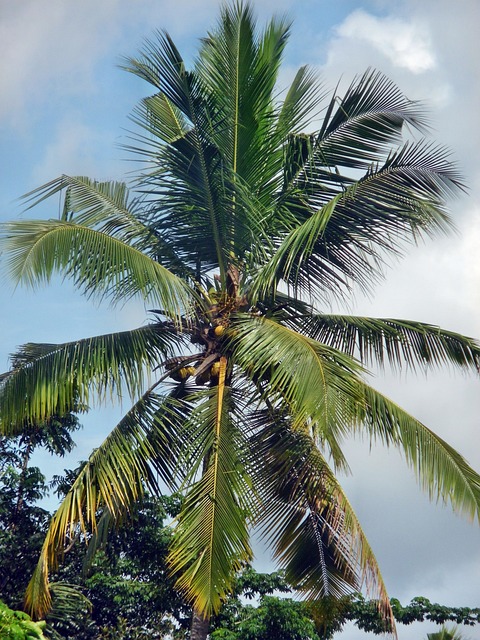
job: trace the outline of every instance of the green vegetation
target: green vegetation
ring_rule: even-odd
[[[399,255],[407,242],[450,228],[445,200],[463,186],[444,149],[424,140],[401,143],[402,127],[424,131],[424,112],[383,75],[370,71],[355,80],[342,96],[327,97],[311,70],[302,66],[280,101],[277,78],[291,25],[275,19],[259,32],[247,4],[222,8],[219,22],[206,36],[190,69],[167,34],[158,34],[138,57],[125,62],[125,69],[149,83],[152,94],[140,103],[132,119],[142,130],[132,148],[144,164],[131,193],[124,184],[62,175],[28,195],[31,206],[62,193],[63,205],[59,219],[13,221],[2,227],[3,258],[14,281],[36,287],[60,271],[83,293],[115,304],[137,297],[151,309],[151,322],[137,329],[61,344],[25,344],[13,358],[11,369],[0,378],[0,423],[3,434],[30,433],[40,422],[130,394],[133,406],[80,470],[51,521],[27,594],[27,610],[44,618],[53,606],[48,577],[77,538],[95,545],[136,513],[145,489],[153,496],[172,493],[182,495],[165,562],[176,589],[193,610],[192,639],[205,638],[210,624],[234,589],[236,576],[253,558],[250,535],[253,525],[266,537],[289,584],[313,601],[355,593],[366,579],[372,588],[384,624],[393,625],[393,614],[376,559],[335,473],[348,467],[340,441],[356,434],[400,449],[430,496],[450,502],[455,510],[477,519],[480,505],[480,476],[440,437],[366,382],[365,368],[374,363],[424,370],[446,364],[478,372],[480,345],[470,338],[419,322],[322,313],[332,301],[347,299],[355,286],[369,291],[382,274],[387,255]],[[265,598],[255,614],[258,634],[289,605]],[[312,627],[291,604],[292,634],[299,639]],[[245,638],[254,633],[245,620],[240,624]],[[322,121],[311,131],[321,108]]]
[[[39,622],[33,622],[27,614],[21,611],[15,611],[8,608],[4,603],[0,601],[0,637],[4,640],[46,640],[43,631],[46,625],[45,621]]]

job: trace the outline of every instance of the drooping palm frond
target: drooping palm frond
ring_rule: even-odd
[[[17,433],[27,425],[47,419],[52,415],[62,415],[83,406],[89,406],[92,396],[102,403],[110,396],[121,400],[123,392],[127,391],[132,398],[137,397],[144,392],[149,375],[160,359],[171,356],[173,351],[183,341],[172,325],[155,323],[135,330],[103,335],[62,344],[26,344],[12,357],[12,369],[0,377],[0,425],[3,433]]]
[[[460,454],[441,438],[389,399],[371,387],[364,385],[365,404],[358,407],[358,421],[352,424],[352,429],[365,433],[365,428],[372,441],[379,441],[388,446],[393,445],[403,453],[407,462],[414,470],[421,486],[428,494],[431,499],[450,503],[455,511],[471,518],[480,520],[480,475],[474,471]]]
[[[170,317],[180,324],[185,315],[191,312],[194,293],[184,281],[137,248],[128,244],[122,240],[91,228],[62,220],[21,220],[3,225],[1,239],[8,268],[14,280],[33,287],[48,281],[56,271],[72,279],[77,287],[88,295],[102,299],[108,298],[114,303],[123,302],[136,296],[161,306]]]
[[[376,560],[354,512],[334,474],[308,434],[308,428],[292,430],[289,418],[280,412],[270,410],[256,415],[253,420],[255,449],[260,458],[255,479],[265,507],[260,513],[260,525],[264,536],[273,544],[276,555],[285,569],[288,581],[312,598],[339,597],[360,589],[364,582],[377,600],[384,616],[393,620],[386,588]]]
[[[198,432],[196,446],[201,440],[204,453],[190,472],[189,479],[194,481],[192,486],[187,485],[185,499],[174,530],[173,542],[168,558],[169,565],[174,575],[179,575],[176,584],[198,612],[207,617],[218,611],[224,599],[231,589],[235,574],[243,564],[252,558],[247,525],[248,514],[250,510],[249,485],[242,459],[241,435],[232,418],[230,409],[231,393],[226,383],[227,360],[223,356],[220,361],[220,368],[218,384],[194,412],[191,419],[197,426]],[[195,479],[198,463],[204,460],[200,478]]]
[[[473,518],[479,515],[480,499],[480,477],[454,449],[393,402],[364,382],[360,377],[361,371],[353,360],[346,359],[344,354],[303,336],[267,318],[248,319],[243,317],[235,322],[236,360],[253,380],[257,381],[273,407],[283,405],[292,419],[292,426],[306,423],[321,445],[328,447],[336,466],[347,467],[338,439],[354,432],[367,432],[372,440],[376,439],[399,448],[416,471],[422,486],[432,498],[448,500],[456,510]]]
[[[164,483],[172,489],[178,453],[182,443],[177,440],[180,425],[185,419],[186,407],[175,398],[163,397],[148,391],[130,410],[89,458],[51,520],[38,563],[27,589],[25,603],[28,610],[35,616],[41,618],[50,609],[51,601],[47,574],[57,566],[58,558],[75,538],[81,535],[86,536],[97,529],[97,519],[102,511],[109,511],[108,526],[113,526],[127,514],[130,507],[142,494],[145,487],[154,493],[159,491],[157,474]]]
[[[234,357],[235,361],[249,378],[259,385],[263,396],[274,406],[281,404],[287,408],[295,424],[309,423],[317,438],[328,448],[338,467],[347,467],[340,445],[342,434],[349,430],[349,422],[354,418],[355,413],[350,414],[355,399],[361,404],[363,397],[358,376],[362,368],[351,357],[296,332],[270,318],[245,314],[237,316],[232,323]]]
[[[70,622],[78,616],[79,611],[91,611],[93,607],[92,603],[81,590],[80,586],[60,581],[62,582],[55,582],[50,585],[50,589],[52,593],[52,608],[49,612],[48,616],[49,624],[53,621],[64,622]]]
[[[377,364],[383,366],[386,361],[394,367],[406,366],[413,369],[449,365],[480,371],[480,345],[477,341],[454,332],[447,331],[429,324],[405,320],[372,318],[343,315],[317,314],[313,312],[303,317],[292,318],[292,325],[316,340],[333,347],[358,359],[366,365]]]

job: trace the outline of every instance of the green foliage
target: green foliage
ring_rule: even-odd
[[[306,604],[289,599],[282,599],[264,595],[258,607],[245,606],[243,611],[242,619],[236,622],[234,630],[222,628],[214,631],[211,635],[212,640],[270,640],[274,638],[281,640],[320,640],[320,636],[316,633],[314,624],[308,614],[308,608]]]
[[[27,614],[21,611],[15,611],[8,608],[4,603],[0,601],[0,637],[4,640],[46,640],[43,631],[46,625],[45,621],[33,622]]]
[[[30,466],[30,459],[35,449],[42,448],[54,455],[62,456],[73,449],[72,432],[79,428],[78,419],[69,413],[62,418],[55,416],[46,422],[32,427],[25,433],[16,437],[0,436],[0,596],[8,605],[18,608],[22,606],[25,591],[29,578],[36,565],[50,517],[48,511],[38,506],[37,502],[48,494],[49,488],[39,467]],[[15,563],[15,571],[12,571],[12,557]]]

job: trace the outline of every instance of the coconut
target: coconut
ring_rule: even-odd
[[[217,361],[216,363],[215,361],[210,369],[210,372],[211,376],[215,377],[219,377],[218,376],[220,372],[220,362]]]

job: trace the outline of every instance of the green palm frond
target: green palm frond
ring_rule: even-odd
[[[223,159],[233,172],[245,180],[253,190],[264,182],[263,175],[268,169],[264,160],[266,151],[275,149],[277,141],[270,138],[274,132],[273,101],[275,82],[289,31],[290,24],[283,20],[272,20],[262,34],[255,34],[255,24],[251,7],[238,5],[234,7],[227,6],[222,9],[218,27],[204,40],[198,56],[198,71],[214,100],[218,112],[217,121],[224,125],[213,129],[214,139]]]
[[[146,80],[158,89],[184,119],[183,127],[191,126],[188,133],[162,149],[159,158],[161,164],[157,172],[149,172],[144,178],[151,194],[168,192],[170,207],[166,210],[162,205],[156,215],[173,232],[189,229],[196,239],[203,240],[195,251],[195,243],[187,241],[187,234],[183,235],[183,250],[189,245],[194,247],[188,253],[193,266],[198,260],[208,262],[207,256],[212,256],[210,264],[218,265],[222,280],[225,276],[226,268],[224,251],[228,245],[226,213],[222,207],[223,195],[223,185],[216,169],[220,162],[219,152],[211,142],[212,110],[206,91],[198,74],[187,70],[182,57],[168,34],[159,34],[158,44],[151,41],[146,42],[143,55],[138,59],[128,59],[125,69]],[[196,224],[192,225],[192,211],[196,219]],[[199,227],[203,227],[204,233],[197,234]],[[205,248],[205,255],[198,251]],[[171,180],[172,174],[177,179]]]
[[[135,202],[130,199],[128,187],[122,182],[98,182],[84,176],[73,176],[63,175],[22,196],[29,204],[28,209],[32,208],[44,201],[62,192],[66,192],[62,216],[65,221],[70,221],[73,217],[78,224],[93,227],[97,226],[103,230],[108,229],[113,236],[116,232],[119,237],[127,235],[136,239],[146,231],[141,222],[135,214]]]
[[[91,611],[93,606],[91,601],[82,593],[81,588],[77,585],[62,582],[53,582],[50,586],[52,594],[52,608],[48,615],[49,623],[52,621],[67,623],[78,616],[79,611]]]
[[[99,182],[83,176],[71,176],[63,175],[23,196],[31,208],[59,193],[65,192],[63,208],[61,219],[94,229],[115,238],[125,241],[150,256],[177,275],[189,275],[185,264],[175,252],[170,241],[158,233],[156,228],[148,224],[148,216],[145,211],[145,202],[140,198],[132,198],[126,184],[122,182]]]
[[[96,531],[98,526],[98,514],[107,511],[109,526],[115,525],[127,515],[129,507],[143,494],[145,486],[154,493],[158,492],[157,474],[168,486],[172,487],[177,456],[181,443],[176,441],[179,423],[185,420],[185,408],[178,400],[148,392],[130,410],[89,458],[51,520],[36,569],[27,589],[25,603],[27,608],[33,615],[41,618],[49,610],[51,603],[48,580],[48,572],[57,567],[58,559],[72,540]]]
[[[140,127],[146,129],[147,133],[154,138],[148,140],[153,149],[161,150],[162,144],[173,144],[186,136],[191,127],[182,111],[175,106],[167,97],[165,94],[159,92],[142,100],[136,108],[132,117],[132,121]]]
[[[378,440],[387,445],[393,445],[403,453],[407,462],[414,470],[421,486],[428,494],[430,499],[450,502],[454,510],[471,518],[480,520],[480,475],[474,471],[460,454],[441,438],[385,396],[369,386],[364,385],[365,402],[363,406],[358,406],[357,428],[362,432],[366,428],[372,441]]]
[[[417,145],[404,154],[399,153],[389,159],[384,166],[373,169],[352,185],[345,184],[334,176],[331,187],[325,190],[325,178],[322,173],[317,180],[316,196],[308,198],[306,207],[301,201],[306,199],[302,191],[285,205],[298,216],[298,223],[292,222],[292,215],[288,221],[286,243],[290,243],[291,227],[295,224],[301,230],[303,225],[308,230],[314,228],[309,218],[315,218],[327,204],[335,207],[325,227],[319,226],[317,237],[309,237],[309,251],[298,252],[299,260],[290,265],[286,275],[288,283],[296,290],[326,298],[330,292],[344,295],[354,281],[368,291],[377,280],[383,277],[387,256],[401,256],[406,243],[415,241],[423,235],[433,235],[440,231],[445,232],[452,224],[441,204],[443,191],[459,188],[456,175],[446,161],[443,150]],[[278,243],[279,254],[285,251],[283,244],[286,240],[280,239]],[[315,180],[310,174],[308,184]],[[285,276],[281,270],[279,277]],[[298,231],[299,238],[304,234]]]
[[[208,617],[218,611],[225,597],[232,587],[235,574],[243,564],[252,558],[247,525],[248,514],[250,510],[249,486],[242,461],[242,439],[238,428],[232,420],[230,411],[231,393],[225,382],[227,362],[225,358],[221,358],[218,384],[194,413],[193,419],[202,434],[204,468],[200,479],[196,480],[186,491],[185,499],[174,530],[174,538],[168,561],[173,573],[178,575],[176,585],[199,612]]]
[[[319,238],[323,235],[339,201],[340,196],[336,196],[324,206],[314,212],[304,223],[297,226],[287,234],[276,250],[272,258],[260,271],[253,280],[251,287],[253,297],[257,294],[262,297],[271,290],[275,291],[280,281],[293,282],[293,289],[298,290],[297,276],[301,273],[303,264],[309,261]]]
[[[11,370],[0,376],[0,425],[4,433],[16,433],[30,423],[39,422],[53,415],[62,415],[79,407],[88,406],[93,395],[100,403],[113,396],[120,400],[125,389],[133,399],[143,393],[149,376],[159,360],[172,355],[173,351],[182,342],[173,327],[162,323],[155,323],[135,330],[103,335],[62,344],[26,344],[13,356]]]
[[[386,588],[376,560],[354,512],[334,474],[306,431],[292,430],[288,419],[276,412],[267,411],[256,417],[255,449],[261,460],[256,480],[266,506],[260,513],[260,523],[263,534],[272,544],[290,583],[313,598],[340,597],[360,588],[365,582],[385,615],[393,619]]]
[[[242,369],[246,376],[258,384],[263,397],[274,406],[279,403],[283,404],[291,415],[295,425],[309,424],[319,441],[328,446],[337,466],[346,468],[346,462],[340,447],[341,435],[349,431],[349,422],[354,419],[353,398],[361,404],[363,397],[359,375],[363,369],[351,357],[296,332],[270,318],[245,315],[238,316],[232,324],[233,332],[237,332],[233,341],[235,361]]]
[[[290,136],[299,132],[307,129],[314,117],[325,94],[325,92],[314,71],[306,66],[302,66],[297,72],[292,83],[287,92],[280,108],[278,116],[278,128],[283,132],[282,136],[285,141],[285,132]]]
[[[328,108],[317,138],[318,155],[323,166],[340,166],[365,169],[380,158],[390,148],[392,143],[398,142],[403,126],[406,124],[420,130],[425,130],[427,122],[425,115],[425,108],[420,104],[407,99],[393,82],[376,70],[367,70],[363,75],[353,81],[341,99],[334,93]]]
[[[448,151],[423,140],[409,143],[396,150],[386,146],[401,132],[403,122],[418,124],[417,108],[404,99],[396,88],[388,82],[393,98],[383,96],[385,77],[373,78],[373,90],[370,79],[360,82],[360,87],[368,87],[366,98],[359,92],[360,105],[352,105],[350,97],[347,101],[352,114],[339,107],[338,127],[331,130],[327,124],[317,137],[313,134],[291,136],[286,144],[284,171],[285,179],[282,191],[278,196],[276,214],[271,220],[271,231],[276,249],[272,256],[277,270],[275,282],[283,278],[296,291],[325,298],[332,293],[343,297],[354,281],[367,291],[382,275],[387,255],[401,255],[406,242],[416,241],[420,236],[447,230],[452,224],[443,207],[444,200],[464,188],[459,174],[448,158]],[[350,155],[361,163],[355,168],[364,168],[364,176],[354,180],[349,173]],[[327,207],[335,208],[326,225],[316,225],[315,221]],[[327,149],[339,135],[342,144],[333,153]],[[266,279],[264,288],[271,282],[273,267],[269,265]],[[357,140],[365,139],[365,149]],[[328,109],[325,122],[332,116]]]
[[[423,323],[396,319],[385,319],[339,315],[329,315],[317,314],[313,313],[292,319],[292,325],[316,340],[357,358],[365,365],[390,363],[394,367],[400,367],[404,365],[413,369],[449,365],[480,371],[480,344],[475,340],[456,333],[444,330],[439,327]]]
[[[267,318],[243,319],[234,323],[237,331],[235,350],[237,361],[252,379],[257,381],[272,406],[283,400],[294,425],[307,424],[322,446],[328,446],[336,466],[347,467],[339,443],[339,438],[353,431],[367,429],[372,440],[378,438],[386,444],[392,444],[404,452],[407,460],[416,470],[421,484],[431,497],[450,501],[455,509],[472,517],[478,515],[480,478],[454,449],[397,405],[362,381],[359,375],[361,371],[353,360],[346,359],[344,354],[303,336]]]
[[[191,311],[194,293],[184,281],[137,248],[128,244],[122,240],[91,228],[62,220],[23,220],[4,224],[2,242],[7,265],[14,280],[32,286],[49,281],[54,272],[58,272],[73,279],[74,284],[90,296],[95,296],[101,299],[108,298],[114,303],[140,296],[162,307],[170,317],[180,324],[185,314]]]

